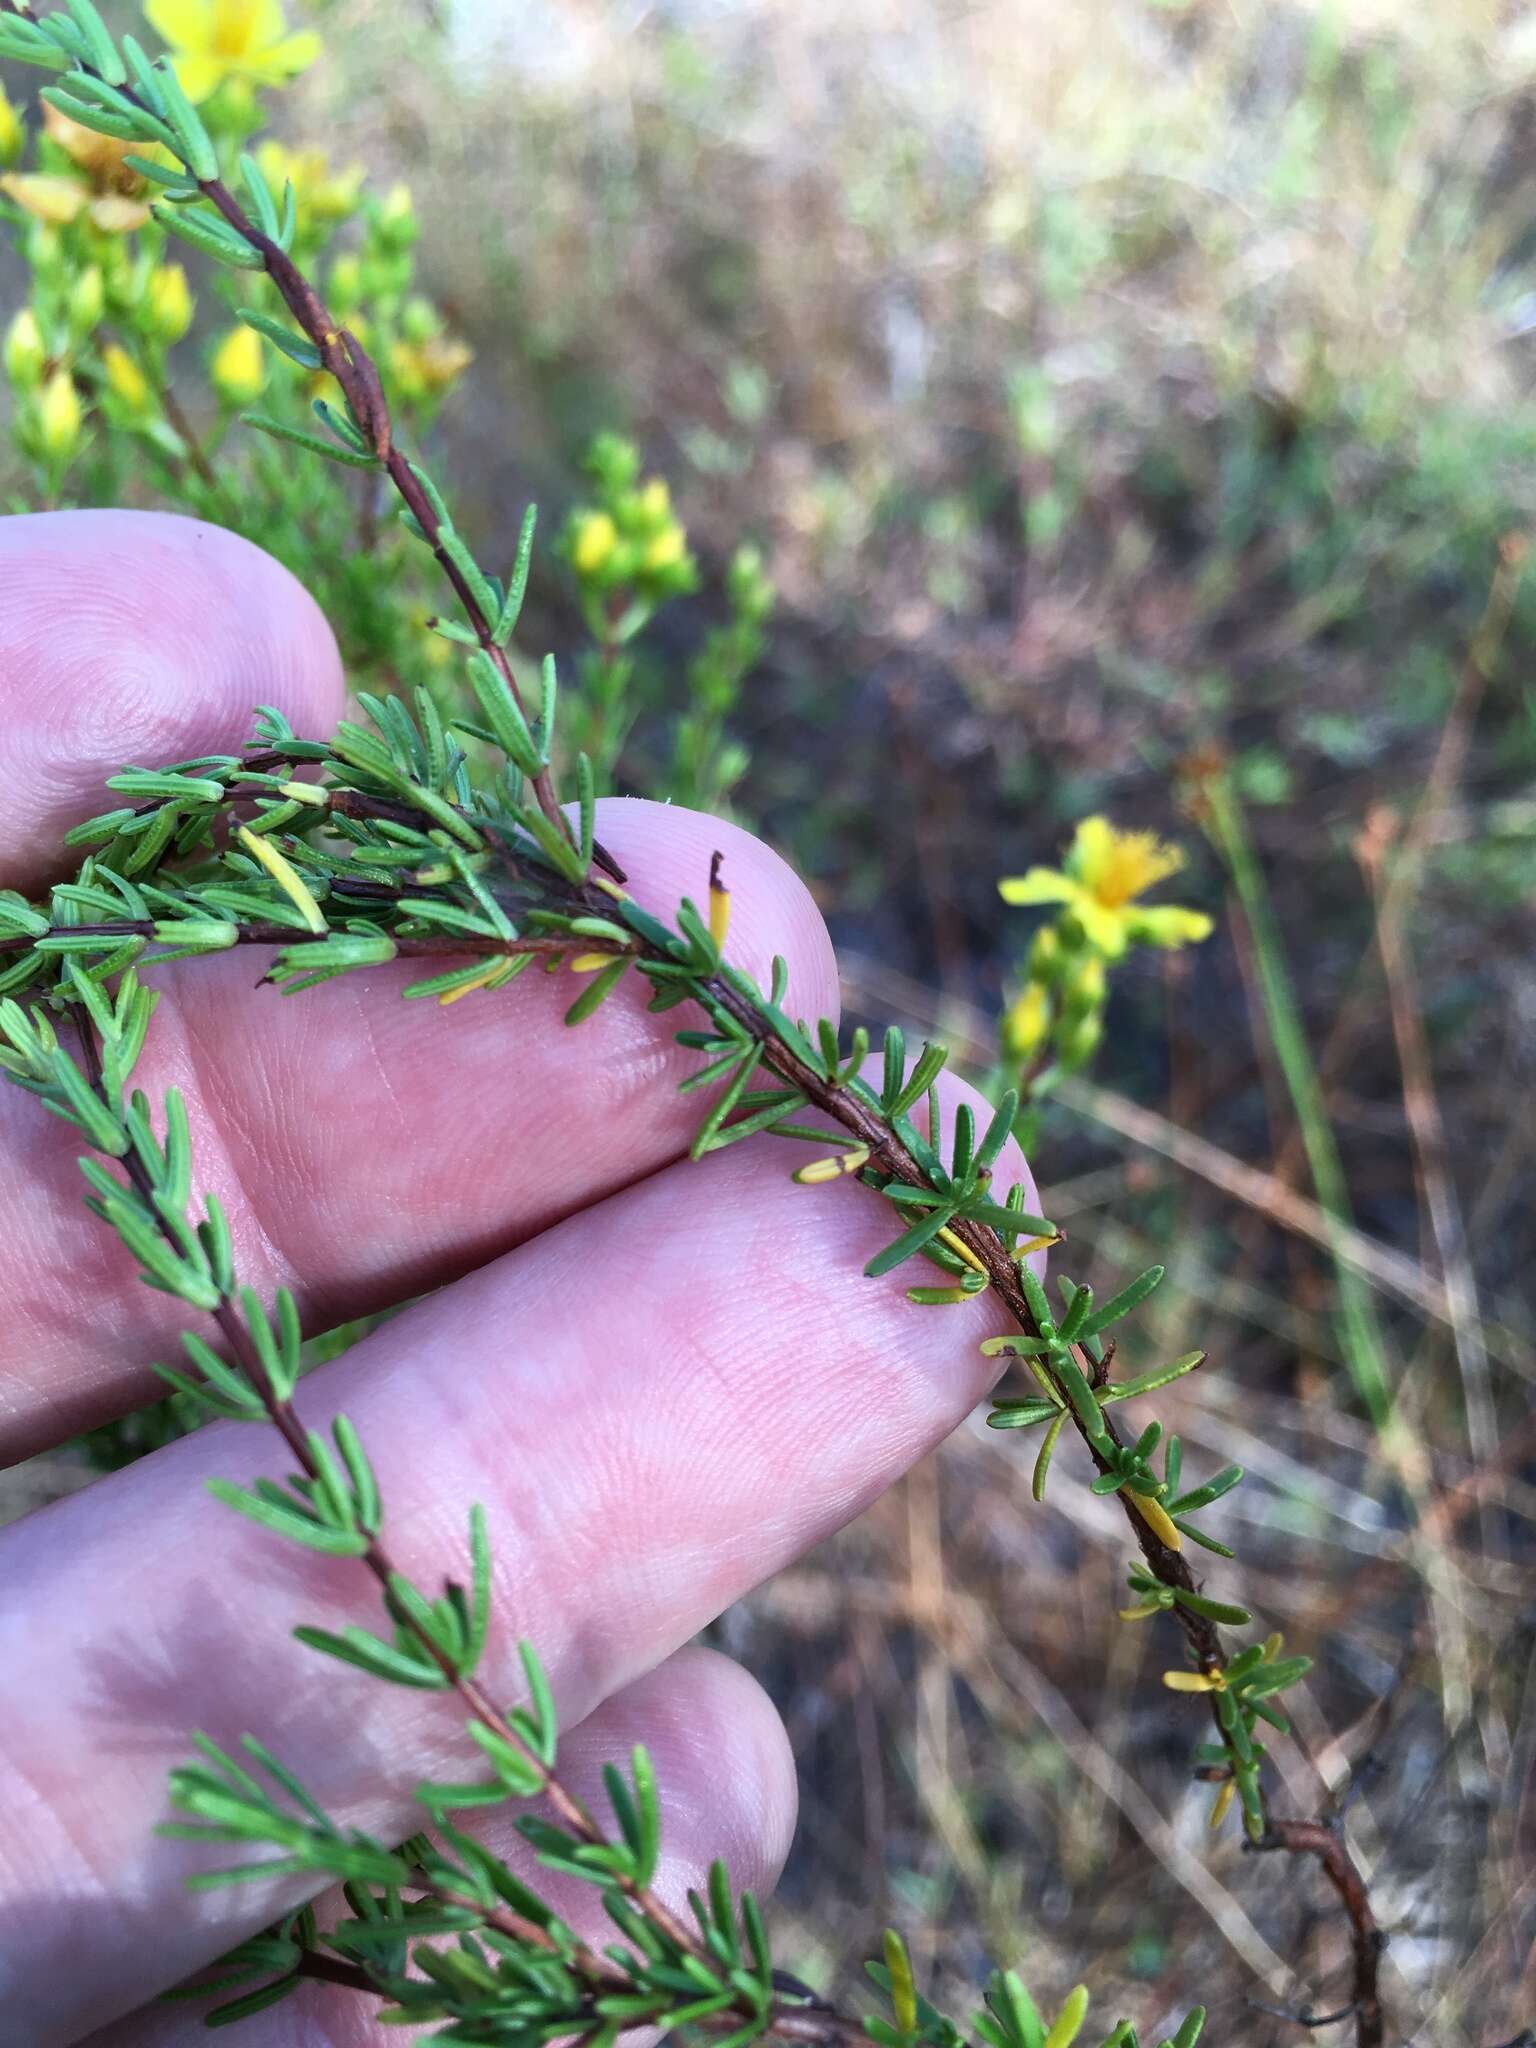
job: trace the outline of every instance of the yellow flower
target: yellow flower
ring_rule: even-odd
[[[148,411],[152,397],[151,388],[143,370],[120,344],[111,343],[102,352],[102,363],[110,390],[131,413],[138,414]]]
[[[579,575],[594,576],[600,573],[612,555],[617,537],[615,526],[611,517],[605,512],[589,512],[581,518],[576,528],[572,546],[572,560]]]
[[[181,339],[190,326],[193,313],[193,303],[185,270],[180,264],[165,264],[154,269],[148,278],[143,306],[143,325],[155,340],[169,344]]]
[[[55,226],[71,225],[84,210],[95,225],[108,233],[123,233],[142,227],[150,218],[146,181],[125,166],[124,158],[131,153],[169,162],[167,154],[158,144],[136,145],[100,134],[70,119],[50,104],[44,104],[44,124],[47,137],[63,151],[75,168],[73,172],[10,174],[0,177],[0,188],[33,216]]]
[[[669,487],[665,478],[657,477],[647,481],[638,494],[638,504],[643,517],[649,522],[660,524],[668,518],[671,509]]]
[[[145,15],[170,49],[180,83],[193,102],[205,100],[228,79],[254,86],[280,86],[314,61],[321,48],[319,36],[308,30],[289,34],[280,0],[148,0]]]
[[[1130,944],[1143,943],[1172,949],[1206,938],[1213,921],[1203,913],[1179,907],[1141,907],[1136,899],[1183,866],[1183,853],[1147,832],[1121,832],[1100,815],[1081,821],[1061,871],[1035,867],[1022,876],[1002,879],[998,886],[1004,901],[1015,905],[1064,904],[1081,927],[1086,940],[1107,958],[1116,960]]]
[[[230,330],[214,353],[210,365],[210,379],[221,399],[231,406],[249,404],[257,398],[265,386],[267,370],[260,337],[254,330],[242,324]]]
[[[34,389],[41,381],[48,357],[34,309],[25,305],[14,317],[7,331],[3,347],[3,358],[6,372],[13,385],[22,390]]]
[[[353,165],[342,171],[333,171],[327,154],[319,149],[290,150],[276,140],[263,141],[256,150],[256,162],[280,204],[285,185],[291,185],[300,224],[336,221],[350,216],[359,204],[363,171],[361,165]]]
[[[58,462],[67,460],[78,444],[82,426],[82,412],[79,397],[69,371],[61,368],[54,372],[42,389],[37,410],[38,440],[44,453]]]

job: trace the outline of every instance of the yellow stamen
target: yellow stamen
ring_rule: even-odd
[[[1132,1499],[1143,1519],[1168,1549],[1178,1551],[1182,1549],[1182,1535],[1161,1504],[1149,1496],[1130,1490]]]
[[[936,1237],[975,1271],[985,1276],[986,1268],[973,1251],[948,1227],[943,1227],[938,1232]]]
[[[318,934],[328,931],[327,922],[315,898],[290,862],[266,839],[257,835],[244,826],[238,826],[237,837],[248,853],[264,868],[302,915],[310,931]]]

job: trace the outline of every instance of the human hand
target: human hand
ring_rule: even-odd
[[[462,1569],[464,1508],[485,1503],[498,1561],[486,1687],[514,1694],[518,1637],[537,1643],[571,1734],[561,1764],[584,1791],[605,1759],[642,1739],[656,1757],[669,1844],[657,1889],[676,1899],[717,1852],[750,1888],[769,1888],[787,1848],[795,1794],[783,1729],[756,1684],[716,1654],[681,1647],[730,1602],[856,1514],[959,1421],[994,1375],[978,1345],[1007,1324],[988,1296],[950,1315],[912,1308],[899,1278],[860,1279],[890,1220],[857,1190],[795,1187],[784,1142],[757,1139],[692,1165],[683,1156],[702,1106],[675,1088],[695,1060],[624,990],[574,1034],[560,1027],[564,997],[536,972],[450,1013],[397,1000],[405,966],[351,975],[288,1001],[252,991],[253,959],[228,954],[154,970],[164,996],[140,1072],[151,1100],[179,1086],[192,1116],[195,1185],[217,1191],[231,1215],[241,1276],[263,1294],[291,1285],[310,1331],[425,1294],[298,1390],[306,1422],[349,1412],[378,1467],[399,1565],[427,1582]],[[33,2048],[83,2039],[147,2048],[202,2038],[197,2006],[132,2012],[304,1896],[296,1883],[187,1893],[207,1848],[155,1838],[167,1774],[200,1728],[225,1745],[256,1732],[340,1819],[393,1841],[422,1823],[410,1789],[425,1776],[461,1776],[468,1746],[452,1698],[391,1689],[293,1644],[293,1626],[367,1620],[372,1590],[353,1561],[292,1552],[209,1497],[207,1476],[249,1480],[273,1465],[275,1439],[252,1427],[216,1423],[0,1534],[0,2002],[4,2039]],[[50,876],[65,828],[100,806],[107,773],[239,747],[255,701],[276,702],[306,734],[328,734],[344,704],[338,655],[316,607],[279,566],[228,533],[161,516],[99,512],[0,520],[0,707],[7,741],[0,886],[34,888]],[[71,1135],[18,1091],[1,1094],[0,1459],[15,1460],[158,1395],[148,1361],[174,1358],[187,1310],[137,1284],[130,1256],[85,1210]],[[733,896],[732,958],[765,981],[772,954],[787,956],[797,1011],[837,1014],[831,945],[808,893],[777,856],[737,828],[659,805],[610,800],[597,827],[643,901],[669,913],[723,847]],[[243,2029],[254,2048],[387,2042],[364,1997],[318,1984]],[[510,1827],[493,1815],[483,1830],[515,1862]],[[1024,1172],[1011,1150],[997,1163],[1000,1190]]]

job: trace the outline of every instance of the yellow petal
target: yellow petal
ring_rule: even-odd
[[[144,11],[147,20],[166,44],[177,49],[198,48],[212,39],[213,11],[211,0],[146,0]]]
[[[247,51],[260,53],[279,43],[284,36],[286,25],[281,0],[222,0],[227,13],[235,18]]]
[[[189,100],[199,103],[212,95],[230,72],[230,67],[216,56],[194,52],[184,53],[178,52],[174,59],[174,68],[178,79]]]
[[[1076,828],[1068,859],[1072,874],[1087,888],[1093,889],[1111,859],[1115,836],[1113,828],[1104,816],[1095,814],[1080,821]]]
[[[253,52],[244,69],[252,76],[274,84],[285,82],[313,63],[320,54],[322,46],[319,36],[311,31],[301,31]]]
[[[1212,918],[1205,913],[1176,906],[1161,906],[1136,912],[1130,921],[1129,934],[1133,940],[1170,950],[1205,940],[1214,928]]]
[[[1014,905],[1032,905],[1071,902],[1078,891],[1071,878],[1057,871],[1035,866],[1022,876],[1003,878],[998,883],[999,892],[1004,901]]]
[[[1089,943],[1108,960],[1116,960],[1125,952],[1128,936],[1128,912],[1121,910],[1106,908],[1085,891],[1079,891],[1074,896],[1071,908]]]

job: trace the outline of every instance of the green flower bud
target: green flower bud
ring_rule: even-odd
[[[13,387],[19,391],[34,391],[42,380],[47,360],[47,353],[35,313],[31,306],[24,306],[14,317],[6,333],[3,352],[6,374]]]
[[[94,263],[79,271],[70,289],[67,301],[67,314],[71,331],[78,340],[92,332],[102,317],[105,301],[105,289],[102,269]]]
[[[49,377],[38,396],[35,416],[36,442],[42,453],[52,462],[62,464],[74,454],[81,438],[83,418],[79,396],[69,370],[59,368]]]

